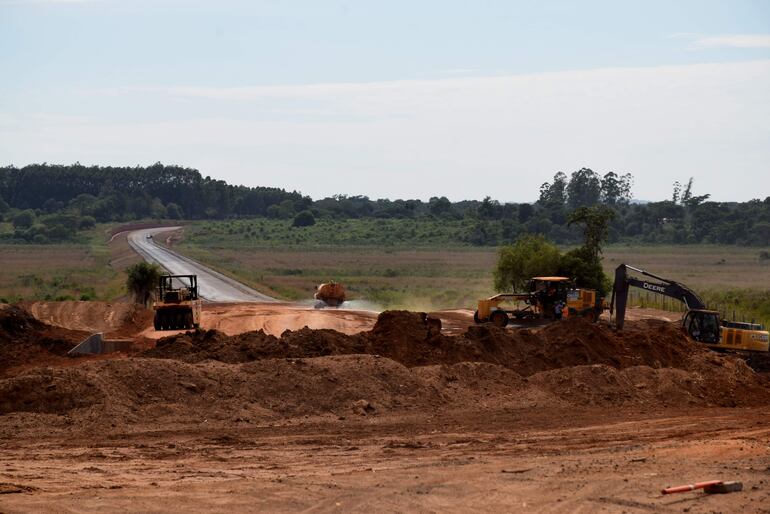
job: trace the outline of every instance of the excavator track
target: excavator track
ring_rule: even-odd
[[[758,373],[770,373],[770,353],[764,352],[761,353],[757,352],[741,352],[739,355],[751,369]]]

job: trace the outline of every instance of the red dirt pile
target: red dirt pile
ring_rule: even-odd
[[[581,318],[573,318],[551,325],[536,333],[529,330],[503,330],[490,325],[472,326],[462,336],[441,335],[440,320],[418,313],[403,311],[388,311],[381,314],[372,331],[351,335],[329,330],[313,330],[306,328],[296,331],[286,331],[279,338],[257,331],[231,336],[215,331],[195,331],[159,339],[156,347],[143,353],[145,357],[170,358],[191,362],[211,360],[233,363],[269,358],[297,358],[349,354],[380,355],[394,360],[408,367],[465,362],[486,362],[503,366],[525,376],[546,370],[591,364],[603,364],[617,368],[645,365],[655,368],[666,367],[690,369],[699,358],[713,355],[710,351],[689,341],[677,328],[666,322],[644,321],[621,333],[615,332],[606,325],[592,324]]]
[[[75,416],[85,423],[136,422],[149,419],[171,423],[201,423],[203,419],[227,422],[256,421],[303,415],[344,417],[351,415],[368,416],[394,412],[440,412],[446,409],[561,408],[577,405],[653,407],[659,405],[770,405],[769,380],[752,372],[742,361],[713,353],[687,339],[678,328],[668,323],[651,321],[632,323],[620,334],[606,326],[579,319],[569,319],[540,330],[504,330],[489,326],[474,326],[459,336],[442,335],[438,321],[420,313],[397,311],[383,313],[371,331],[354,335],[325,330],[286,331],[279,339],[260,331],[228,336],[216,331],[194,331],[161,339],[157,347],[136,358],[85,361],[77,366],[34,369],[0,380],[0,414],[23,412]],[[15,311],[5,317],[16,334],[41,332],[40,324]]]
[[[74,331],[48,325],[39,321],[27,311],[19,307],[10,305],[0,305],[0,377],[9,369],[20,365],[55,360],[62,356],[87,336],[85,332]]]
[[[328,355],[365,354],[387,357],[409,368],[465,363],[488,363],[511,370],[516,376],[530,377],[529,383],[550,394],[564,397],[577,404],[643,404],[647,403],[682,404],[692,403],[725,405],[763,404],[770,400],[766,379],[753,373],[742,361],[732,357],[719,355],[687,339],[678,327],[668,322],[650,320],[628,323],[626,331],[616,332],[606,325],[590,323],[580,318],[568,319],[535,332],[526,329],[504,330],[488,325],[473,326],[460,336],[445,336],[440,333],[440,322],[420,313],[390,311],[381,314],[372,331],[354,335],[346,335],[330,330],[312,330],[286,331],[279,339],[257,331],[229,337],[217,332],[192,332],[159,340],[157,348],[143,353],[148,357],[174,358],[188,362],[199,362],[211,359],[226,362],[245,362],[262,359],[319,357]]]

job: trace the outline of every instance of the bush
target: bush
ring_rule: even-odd
[[[128,289],[134,295],[136,303],[141,303],[147,305],[152,291],[157,287],[161,273],[161,269],[157,264],[153,264],[142,262],[129,267],[126,271],[128,276],[127,277],[126,285]]]
[[[603,271],[600,260],[594,258],[592,252],[584,247],[571,250],[562,256],[558,272],[559,275],[574,279],[575,283],[577,287],[594,289],[598,291],[600,296],[605,296],[611,290],[612,286],[611,280]]]
[[[312,213],[308,210],[304,210],[297,214],[294,218],[292,225],[294,227],[302,227],[311,226],[315,224],[316,220]]]
[[[509,291],[512,285],[514,289],[522,289],[529,278],[536,276],[551,275],[556,273],[560,266],[561,256],[557,247],[549,242],[542,235],[527,235],[518,239],[514,245],[500,248],[498,262],[494,272],[494,286],[497,291]]]
[[[23,229],[32,227],[36,219],[34,211],[29,209],[19,212],[11,217],[12,223],[15,229]]]

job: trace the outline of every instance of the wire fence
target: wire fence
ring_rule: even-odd
[[[628,290],[628,305],[637,307],[657,309],[675,313],[679,313],[683,316],[686,310],[684,303],[651,291]],[[717,305],[710,305],[709,308],[719,312],[721,318],[726,320],[761,324],[766,327],[770,326],[770,320],[766,319],[759,319],[735,307],[729,307]]]

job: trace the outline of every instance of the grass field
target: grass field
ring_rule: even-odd
[[[351,234],[330,234],[331,227],[319,227],[297,243],[289,243],[288,237],[296,238],[298,232],[286,231],[285,222],[271,220],[199,222],[187,227],[176,249],[273,296],[289,300],[310,300],[316,284],[333,279],[344,283],[352,298],[368,302],[378,307],[429,310],[451,308],[472,308],[478,299],[492,294],[492,272],[497,256],[496,248],[464,246],[446,243],[444,236],[454,228],[446,227],[432,236],[428,235],[436,226],[418,228],[396,219],[399,234],[392,234],[391,221],[368,220],[363,224],[351,223]],[[760,249],[731,246],[636,246],[617,245],[606,247],[604,254],[605,271],[612,277],[615,266],[623,262],[684,283],[699,293],[712,305],[740,318],[770,322],[770,264],[759,260]],[[92,232],[88,244],[68,245],[0,245],[0,300],[82,298],[111,299],[124,295],[122,267],[138,260],[123,241],[115,241],[107,248],[106,227],[102,226]],[[648,306],[676,310],[680,305],[645,292],[634,296],[633,301]],[[375,228],[383,230],[376,239],[393,239],[394,244],[343,244],[342,241],[354,241]],[[275,234],[265,240],[251,235],[260,232]]]
[[[291,248],[261,249],[211,248],[183,245],[179,249],[184,253],[269,294],[291,300],[311,299],[316,284],[333,279],[344,284],[353,298],[370,302],[386,308],[430,309],[471,305],[480,297],[488,295],[492,286],[490,270],[496,259],[495,251],[467,249],[432,250],[428,249],[414,250],[350,247],[341,247],[333,249]]]
[[[472,307],[477,299],[492,294],[491,273],[496,261],[496,248],[449,245],[439,249],[434,245],[402,245],[380,246],[301,244],[271,246],[259,241],[243,240],[241,231],[234,224],[232,234],[209,223],[201,234],[194,226],[178,248],[185,253],[273,295],[292,300],[311,298],[315,284],[332,279],[344,283],[353,297],[368,300],[384,308],[434,309]],[[760,249],[731,246],[671,246],[615,245],[606,248],[604,254],[605,271],[612,277],[618,264],[625,263],[683,283],[698,291],[709,303],[741,318],[770,322],[770,265],[759,260]],[[654,294],[634,294],[632,301],[651,307],[678,310],[682,305]]]
[[[110,267],[110,254],[103,236],[95,233],[90,244],[46,245],[0,245],[0,302],[13,302],[21,300],[110,299],[123,295],[123,276]]]

